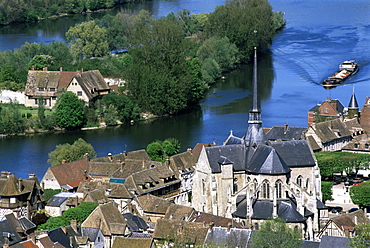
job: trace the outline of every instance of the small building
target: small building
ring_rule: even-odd
[[[63,188],[69,191],[75,191],[79,185],[80,182],[88,181],[92,181],[91,180],[87,173],[88,167],[88,159],[84,158],[85,159],[78,160],[71,162],[49,167],[43,177],[41,181],[41,185],[42,185],[44,189],[61,189]]]
[[[61,71],[48,71],[46,67],[43,71],[29,70],[25,90],[25,106],[30,107],[38,107],[38,100],[41,96],[44,100],[44,106],[47,108],[52,108],[56,103],[58,95],[63,90],[70,91],[76,94],[78,98],[87,102],[95,99],[109,93],[110,89],[108,85],[101,74],[98,70],[86,71],[77,71],[75,72],[59,70]]]
[[[2,171],[0,179],[0,219],[9,214],[14,213],[18,218],[24,216],[30,218],[32,214],[39,210],[43,208],[42,204],[43,198],[43,191],[36,176],[33,173],[29,174],[29,178],[25,179],[18,178],[13,174],[6,171]]]
[[[76,198],[76,197],[81,199],[80,202],[82,202],[82,200],[83,194],[79,193],[64,192],[60,192],[60,193],[53,195],[48,201],[45,207],[45,209],[48,215],[52,217],[61,216],[62,216],[63,212],[67,210],[71,207],[75,207],[74,205],[69,207],[68,203],[68,199],[71,198]]]
[[[342,117],[345,113],[344,111],[345,109],[343,104],[337,99],[334,99],[328,98],[320,104],[318,104],[312,108],[308,111],[308,127],[315,123],[324,122],[322,121],[330,120]]]

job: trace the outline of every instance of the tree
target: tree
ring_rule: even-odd
[[[85,58],[95,57],[99,57],[108,54],[109,50],[109,45],[107,35],[105,29],[100,27],[93,20],[88,22],[84,22],[80,24],[77,24],[69,29],[66,34],[66,38],[70,41],[72,52],[76,55]]]
[[[180,149],[180,144],[178,140],[174,138],[169,138],[163,141],[163,142],[158,140],[148,144],[146,150],[151,160],[163,162],[165,161],[167,157],[174,155],[178,153]]]
[[[69,221],[65,218],[62,216],[58,216],[56,217],[52,217],[47,220],[46,223],[42,224],[37,227],[37,230],[51,230],[60,227],[66,226],[70,224],[70,221]]]
[[[207,32],[209,32],[211,36],[224,37],[228,37],[232,43],[236,44],[241,54],[241,58],[245,60],[249,58],[252,54],[254,47],[264,48],[269,46],[275,33],[273,22],[272,8],[267,0],[227,0],[225,5],[217,6],[214,12],[209,15],[206,27]]]
[[[45,120],[45,107],[44,100],[42,96],[39,96],[38,101],[38,116],[41,128],[42,127],[43,127]]]
[[[269,248],[267,247],[276,248],[294,248],[299,247],[302,242],[301,237],[300,231],[297,229],[292,229],[286,225],[285,221],[278,219],[271,219],[265,221],[261,226],[260,231],[259,231],[252,235],[252,240],[253,247],[258,248]]]
[[[82,159],[85,154],[88,154],[90,158],[96,158],[96,153],[94,149],[91,144],[86,143],[86,141],[81,138],[78,138],[72,145],[68,143],[59,145],[56,146],[56,149],[48,154],[49,158],[47,162],[53,166],[57,165],[62,164],[63,161],[67,162],[71,162],[77,160]]]
[[[352,238],[350,238],[350,242],[349,245],[354,248],[366,248],[370,247],[370,224],[360,224],[362,225],[358,225],[355,227],[355,231],[357,235]]]
[[[330,200],[334,200],[332,196],[333,192],[332,190],[333,184],[332,182],[322,181],[321,183],[322,199],[325,204],[325,201]]]
[[[114,106],[117,112],[115,122],[117,118],[122,122],[129,122],[130,120],[137,119],[139,114],[139,110],[137,105],[132,102],[130,98],[126,95],[125,94],[121,94],[109,93],[111,94],[104,95],[101,101],[101,102],[107,110],[108,109],[110,105]]]
[[[98,205],[97,203],[93,202],[82,202],[81,204],[76,207],[72,208],[69,209],[64,212],[62,216],[68,220],[75,220],[79,222],[83,222],[91,213]]]
[[[354,186],[350,187],[350,194],[352,202],[357,205],[361,207],[363,207],[370,206],[370,181],[365,181],[367,182],[363,182],[357,185],[352,185]]]
[[[43,68],[48,67],[54,64],[53,57],[49,55],[35,55],[29,63],[29,69],[39,70],[43,70]]]
[[[81,128],[85,121],[84,114],[84,105],[73,92],[66,92],[59,96],[55,108],[56,122],[59,127],[67,129],[76,129]]]

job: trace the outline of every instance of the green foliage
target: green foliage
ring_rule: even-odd
[[[49,218],[46,223],[41,225],[37,227],[37,230],[50,230],[54,229],[58,227],[61,227],[69,225],[71,220],[76,220],[79,222],[83,222],[91,213],[98,205],[97,203],[89,202],[82,202],[80,205],[74,208],[71,208],[63,212],[62,216],[54,217]]]
[[[83,222],[91,213],[98,205],[97,203],[93,202],[82,202],[81,204],[76,207],[72,208],[69,209],[64,212],[62,216],[69,221],[72,220],[76,220],[79,222]]]
[[[243,60],[247,60],[252,54],[254,47],[264,48],[270,45],[274,34],[272,7],[267,0],[228,0],[225,5],[217,6],[214,12],[209,15],[206,27],[207,32],[212,36],[223,37],[228,37],[231,43],[235,43],[240,52],[240,56]]]
[[[201,68],[202,64],[198,58],[194,58],[192,59],[187,61],[188,68],[191,75],[192,76],[191,87],[190,97],[189,98],[190,102],[196,102],[202,98],[206,89],[208,88],[208,86],[204,80],[203,77]]]
[[[315,153],[316,158],[319,166],[321,175],[324,176],[328,176],[334,173],[340,173],[344,171],[348,174],[352,173],[353,171],[357,171],[360,169],[365,169],[369,167],[370,155],[368,154],[355,153],[341,152],[321,152],[319,153]]]
[[[357,235],[351,238],[350,239],[349,247],[350,246],[354,248],[366,248],[370,247],[370,224],[360,224],[362,225],[358,225],[355,227],[355,231]]]
[[[50,67],[53,63],[54,65],[53,57],[49,55],[35,55],[29,63],[29,69],[39,70],[43,70],[43,68],[48,67]]]
[[[23,133],[24,132],[26,127],[25,125],[25,121],[22,117],[22,115],[19,109],[18,110],[18,106],[19,105],[11,103],[9,108],[2,108],[0,112],[0,133],[9,134],[19,133]]]
[[[279,30],[283,28],[286,24],[286,20],[284,18],[284,13],[282,12],[274,12],[273,15],[273,26],[274,30]]]
[[[322,181],[321,184],[322,199],[325,204],[325,201],[330,200],[334,200],[332,196],[333,191],[332,190],[333,184],[332,182]]]
[[[84,118],[84,105],[73,92],[66,92],[59,96],[57,102],[55,106],[55,112],[57,125],[62,128],[71,129],[76,129],[81,128],[85,121]]]
[[[69,41],[71,45],[71,49],[74,54],[78,57],[86,58],[95,57],[99,57],[105,55],[107,55],[109,51],[109,47],[107,33],[105,29],[100,27],[93,20],[88,22],[84,22],[80,24],[77,24],[69,29],[66,34],[66,37]]]
[[[111,105],[115,108],[115,112],[117,112],[115,120],[119,120],[122,122],[129,122],[130,120],[134,120],[138,118],[139,114],[138,106],[132,102],[128,96],[123,94],[117,95],[119,94],[111,93],[110,94],[104,95],[101,101],[102,105],[105,110],[109,108],[113,109]],[[106,118],[105,114],[103,118]]]
[[[165,162],[166,158],[176,154],[179,152],[181,146],[178,140],[174,138],[167,138],[166,140],[162,141],[158,140],[149,144],[148,143],[146,150],[150,158],[155,161]]]
[[[299,247],[302,242],[301,238],[301,234],[299,230],[288,227],[284,221],[280,219],[270,219],[272,220],[267,220],[263,222],[259,231],[252,235],[252,246],[255,248],[269,248],[267,247],[276,248],[294,248]]]
[[[117,125],[118,112],[117,109],[114,105],[111,104],[104,108],[103,116],[104,114],[104,120],[106,124],[106,125],[111,126]]]
[[[71,162],[77,160],[82,159],[85,154],[88,154],[90,158],[96,158],[96,153],[94,149],[91,144],[86,143],[86,141],[81,138],[78,138],[72,145],[68,143],[59,145],[56,146],[56,149],[48,154],[49,158],[47,162],[53,166],[57,165],[62,164],[63,160],[65,160],[65,162]]]
[[[370,181],[365,181],[367,182],[363,182],[357,185],[354,185],[350,187],[350,195],[353,203],[360,206],[360,207],[369,206],[370,206]]]
[[[53,196],[56,194],[60,193],[61,191],[61,189],[45,189],[44,191],[43,198],[44,196],[44,201],[46,202]]]
[[[42,224],[37,227],[37,230],[51,230],[60,227],[66,226],[70,224],[70,222],[65,218],[61,216],[56,216],[58,217],[52,217],[48,219],[46,223]]]

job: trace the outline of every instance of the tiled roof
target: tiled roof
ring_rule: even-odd
[[[101,74],[98,70],[93,70],[89,71],[81,72],[74,77],[82,88],[89,99],[91,99],[99,95],[99,92],[104,91],[109,91],[110,89],[108,85]]]
[[[165,217],[167,219],[181,220],[185,220],[190,217],[195,210],[192,207],[184,206],[176,204],[173,204],[169,206],[166,212]]]
[[[85,182],[81,183],[76,192],[87,193],[91,195],[92,199],[96,199],[98,202],[104,200],[103,196],[105,196],[109,198],[122,198],[129,199],[133,198],[133,195],[129,192],[124,184],[98,181],[93,181],[89,182]],[[98,189],[101,193],[97,192]]]
[[[368,134],[362,134],[362,135],[355,137],[353,140],[343,147],[342,148],[343,151],[353,151],[370,153],[370,135]]]
[[[172,204],[171,202],[159,197],[151,195],[152,194],[145,194],[147,195],[140,196],[137,198],[140,205],[143,208],[144,212],[150,213],[154,213],[161,214],[165,215],[168,208]]]
[[[39,185],[37,177],[24,179],[19,179],[13,174],[9,173],[9,175],[0,177],[0,196],[17,196],[25,194],[29,194],[29,198],[34,189],[41,189],[40,185]]]
[[[49,168],[58,182],[60,186],[63,186],[76,181],[83,180],[88,180],[87,174],[86,173],[88,169],[88,163],[87,159],[82,159],[80,160],[79,160],[51,167]]]
[[[203,245],[205,239],[208,231],[208,227],[204,227],[202,223],[191,222],[165,219],[158,219],[156,227],[154,233],[154,239],[163,239],[176,240],[174,239],[180,240],[185,243],[192,243],[196,245]]]
[[[324,143],[332,141],[338,139],[351,137],[351,133],[341,120],[337,118],[337,119],[327,121],[319,123],[316,124],[311,127],[313,127],[316,134],[320,139],[322,143]]]
[[[81,227],[100,228],[103,234],[108,236],[113,235],[122,235],[125,233],[126,225],[126,221],[112,201],[108,203],[99,205],[95,209],[89,216],[82,224]]]
[[[119,154],[104,156],[106,157],[101,157],[89,160],[92,162],[121,162],[126,160],[127,159],[146,160],[150,160],[150,158],[146,151],[143,149],[139,150],[127,152],[124,152]]]
[[[240,228],[242,227],[240,223],[233,221],[233,219],[219,216],[203,212],[194,211],[189,218],[189,222],[195,222],[202,223],[206,223],[208,227],[211,223],[216,227],[229,227],[229,224],[233,225],[231,226]]]
[[[181,170],[183,172],[189,171],[193,171],[195,167],[198,157],[199,156],[194,156],[194,155],[191,150],[184,152],[170,157],[170,160],[169,158],[171,168],[175,171],[179,171]]]
[[[153,239],[151,238],[142,238],[120,237],[116,237],[113,243],[112,248],[120,248],[124,247],[137,248],[150,248],[152,247]]]
[[[365,224],[369,224],[370,222],[370,221],[365,215],[363,211],[364,210],[358,210],[356,211],[351,213],[338,216],[331,219],[337,226],[343,230],[347,229],[351,231],[353,231],[356,225]]]
[[[149,193],[158,189],[161,188],[178,183],[180,183],[180,179],[178,179],[178,175],[165,165],[160,166],[137,172],[130,175],[125,182],[126,187],[130,190],[133,189],[135,190],[137,194],[141,195],[142,194]]]

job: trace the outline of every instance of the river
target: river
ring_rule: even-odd
[[[270,127],[287,123],[291,126],[307,126],[307,110],[329,97],[338,99],[347,107],[353,88],[360,106],[364,105],[365,97],[370,95],[370,72],[369,68],[370,54],[370,6],[367,0],[310,0],[306,1],[290,0],[271,0],[274,11],[283,11],[288,24],[275,38],[269,52],[258,57],[258,77],[260,85],[263,126]],[[232,130],[235,135],[242,136],[247,128],[251,81],[251,65],[242,65],[235,70],[224,75],[225,79],[217,82],[210,90],[207,96],[200,104],[199,108],[186,114],[115,128],[54,134],[4,138],[0,140],[0,169],[10,171],[23,178],[33,171],[41,179],[48,166],[47,161],[48,155],[58,144],[71,143],[80,137],[93,145],[99,157],[131,150],[142,149],[149,143],[155,140],[163,140],[169,137],[176,137],[181,143],[183,151],[200,143],[213,143],[222,144]],[[69,26],[90,18],[97,18],[100,13],[92,17],[68,17],[54,21],[7,28],[0,30],[0,50],[19,48],[25,41],[34,42],[57,40],[64,40],[64,33]],[[186,8],[195,13],[212,12],[217,5],[224,4],[221,0],[208,1],[194,0],[179,0],[175,1],[148,1],[144,3],[130,6],[131,11],[145,9],[151,11],[156,18]],[[360,71],[343,85],[327,91],[318,83],[337,70],[339,63],[349,59],[355,59],[360,65]]]

